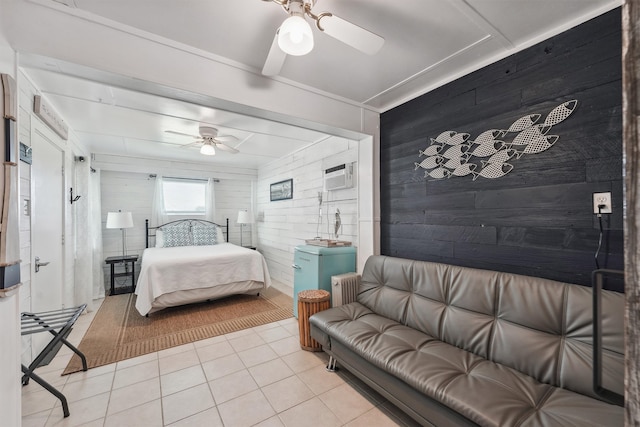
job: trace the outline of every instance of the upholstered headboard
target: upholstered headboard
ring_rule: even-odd
[[[225,227],[207,220],[197,219],[184,219],[173,221],[154,227],[149,226],[149,220],[145,219],[146,239],[146,247],[149,247],[150,238],[154,239],[154,246],[158,247],[173,246],[179,246],[206,245],[229,241],[229,220],[227,217]]]

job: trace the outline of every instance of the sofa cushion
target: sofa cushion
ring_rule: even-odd
[[[420,392],[456,411],[480,425],[546,425],[551,426],[582,425],[619,425],[622,421],[622,411],[618,407],[537,381],[533,378],[507,366],[490,361],[374,312],[362,304],[356,302],[312,315],[310,320],[313,327],[325,332],[331,341],[335,340],[376,366],[395,376]]]

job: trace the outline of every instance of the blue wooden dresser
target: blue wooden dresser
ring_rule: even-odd
[[[351,246],[345,247],[325,247],[309,245],[300,245],[295,248],[294,253],[294,280],[293,311],[296,318],[298,317],[297,305],[298,307],[297,295],[299,291],[314,289],[320,289],[331,292],[331,276],[356,271],[356,248]]]

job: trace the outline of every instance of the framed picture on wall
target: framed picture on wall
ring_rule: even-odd
[[[292,199],[293,195],[293,179],[289,179],[283,181],[277,182],[270,185],[270,200],[273,201]]]

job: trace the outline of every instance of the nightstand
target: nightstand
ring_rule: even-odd
[[[110,264],[110,295],[114,295],[122,293],[126,293],[135,291],[135,263],[138,259],[138,255],[129,255],[127,256],[112,256],[105,259],[106,264]],[[127,286],[116,292],[115,285],[115,277],[130,277],[131,281],[131,287]],[[125,271],[117,273],[115,271],[116,264],[125,264]],[[129,272],[127,264],[130,264],[130,270]]]

